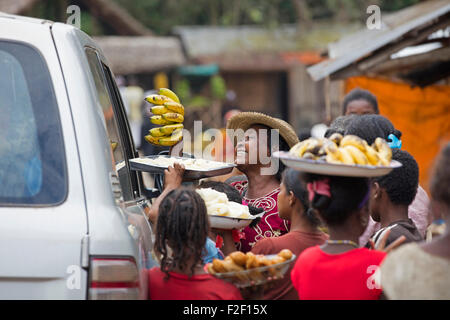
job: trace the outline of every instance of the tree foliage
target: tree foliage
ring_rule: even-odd
[[[210,25],[223,26],[246,25],[257,25],[271,28],[286,24],[292,24],[307,25],[312,22],[324,20],[333,20],[339,23],[354,21],[364,21],[367,17],[366,9],[368,5],[375,4],[379,5],[382,11],[395,11],[419,2],[421,0],[132,0],[108,0],[114,1],[128,11],[130,15],[134,17],[158,35],[169,35],[174,27],[181,25]],[[82,12],[82,29],[90,35],[115,34],[113,30],[105,23],[96,19],[79,0],[44,0],[37,3],[29,14],[33,16],[56,21],[64,21],[67,15],[65,9],[70,4],[80,5]]]
[[[357,20],[362,21],[367,18],[366,9],[368,5],[375,4],[380,5],[382,11],[394,11],[416,3],[421,0],[194,0],[135,0],[131,1],[125,0],[114,0],[128,10],[131,14],[156,33],[162,35],[168,35],[174,26],[181,25],[215,25],[222,26],[245,25],[259,25],[269,27],[276,27],[283,24],[305,23],[309,21],[330,20],[335,20],[339,22],[353,21]]]

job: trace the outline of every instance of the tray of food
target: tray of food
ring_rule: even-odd
[[[290,266],[295,260],[296,256],[288,249],[283,249],[278,254],[266,255],[256,255],[250,252],[244,253],[236,251],[227,256],[224,260],[213,259],[213,262],[205,265],[205,271],[218,278],[233,283],[236,287],[240,288],[263,284],[284,277]]]
[[[235,229],[241,229],[246,227],[251,224],[251,222],[257,217],[245,218],[237,218],[225,216],[214,216],[210,215],[209,218],[210,226],[213,228],[228,230]]]
[[[255,219],[263,215],[264,212],[258,215],[251,215],[247,206],[235,202],[229,201],[225,193],[219,192],[211,188],[202,188],[195,191],[201,196],[204,201],[206,206],[211,228],[224,229],[240,229],[247,226]]]
[[[401,163],[392,159],[392,152],[389,146],[385,140],[381,138],[377,138],[371,146],[364,140],[354,135],[349,135],[343,136],[339,134],[333,134],[329,139],[325,138],[310,138],[300,142],[291,148],[289,152],[281,151],[274,152],[273,156],[280,159],[285,165],[300,171],[318,174],[339,176],[360,177],[373,177],[385,175],[395,168],[401,167]]]
[[[234,164],[214,161],[210,160],[171,156],[167,155],[154,155],[142,158],[136,158],[129,160],[131,170],[150,172],[154,174],[163,174],[165,169],[177,162],[185,166],[184,180],[193,180],[222,175],[230,173],[236,165]]]

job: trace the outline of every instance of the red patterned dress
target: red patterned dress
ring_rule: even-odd
[[[238,249],[243,252],[246,252],[250,251],[257,241],[265,238],[276,237],[285,234],[289,232],[290,225],[289,221],[281,219],[278,215],[277,198],[280,191],[279,187],[268,194],[262,197],[250,199],[243,196],[243,204],[259,208],[263,208],[265,212],[259,223],[254,228],[247,227],[243,229],[244,238],[241,239],[238,245]],[[248,181],[237,181],[230,184],[237,189],[242,196],[245,191]]]

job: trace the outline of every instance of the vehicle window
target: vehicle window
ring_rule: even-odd
[[[0,206],[7,205],[55,205],[64,201],[67,194],[67,176],[64,146],[58,108],[49,72],[44,60],[38,51],[30,46],[20,43],[5,41],[0,41]]]
[[[131,188],[131,183],[128,171],[125,162],[126,156],[125,158],[126,151],[124,148],[124,142],[120,135],[120,132],[118,128],[117,116],[113,107],[112,99],[109,93],[106,80],[103,72],[102,67],[96,52],[90,48],[86,48],[85,51],[90,68],[95,84],[98,96],[106,124],[108,136],[110,141],[114,164],[121,184],[124,200],[129,200],[133,198],[133,194]]]
[[[128,120],[120,93],[113,76],[109,67],[102,63],[104,73],[111,97],[113,102],[113,106],[115,110],[116,118],[118,122],[124,148],[125,156],[127,160],[137,157],[138,155],[134,145],[133,139],[131,135],[131,129],[130,131]],[[138,179],[138,172],[129,170],[129,173],[132,184],[132,188],[137,198],[140,195],[140,191]]]

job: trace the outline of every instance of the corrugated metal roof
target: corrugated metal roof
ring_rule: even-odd
[[[275,50],[281,46],[287,47],[292,51],[296,45],[296,29],[293,25],[274,30],[267,30],[257,27],[230,27],[198,26],[174,27],[174,33],[179,34],[190,57],[196,57],[204,55],[217,55],[226,52],[241,50],[259,50],[263,49],[270,50]]]
[[[273,29],[254,26],[216,27],[218,26],[178,26],[173,29],[173,32],[181,37],[189,57],[210,56],[225,54],[232,52],[277,52],[307,50],[315,49],[320,50],[325,49],[328,43],[340,38],[344,34],[358,30],[361,24],[349,24],[337,26],[333,26],[330,24],[315,24],[310,30],[299,30],[296,25],[286,25]]]
[[[36,3],[40,1],[41,0],[1,0],[0,3],[0,11],[11,14],[20,14],[25,10],[29,9],[30,8]]]
[[[348,66],[354,62],[369,55],[374,51],[394,42],[407,33],[434,20],[450,12],[450,0],[436,0],[432,1],[427,1],[411,6],[392,14],[384,16],[381,12],[382,24],[381,30],[376,29],[372,30],[366,29],[346,37],[328,46],[330,59],[308,68],[308,72],[315,81],[320,80],[331,74]]]
[[[134,36],[106,36],[104,37],[93,37],[94,41],[101,47],[115,74],[130,74],[137,73],[152,72],[167,68],[176,67],[185,63],[186,61],[179,38],[173,37]]]

